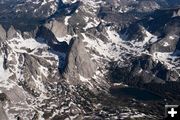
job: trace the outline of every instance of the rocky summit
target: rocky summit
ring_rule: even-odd
[[[169,104],[176,104],[180,103],[180,4],[179,0],[0,0],[0,120],[118,120],[122,119],[127,120],[155,120],[164,118],[164,105]]]

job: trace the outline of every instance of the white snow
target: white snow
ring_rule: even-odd
[[[34,50],[38,48],[48,47],[46,44],[40,43],[36,41],[36,40],[32,38],[28,39],[23,39],[23,38],[19,33],[17,38],[14,38],[8,41],[8,44],[14,51],[19,52],[27,52],[27,49]]]
[[[82,82],[87,83],[90,89],[94,88],[93,87],[93,84],[91,83],[89,78],[86,78],[79,74],[79,77]]]
[[[154,61],[159,62],[160,62],[165,65],[167,69],[172,70],[178,74],[180,77],[180,74],[177,70],[179,65],[175,62],[174,63],[175,59],[179,58],[176,56],[172,56],[172,52],[163,52],[165,53],[160,52],[156,52],[154,53],[153,53],[152,57]]]
[[[79,75],[81,81],[84,82],[89,82],[88,79],[83,77],[84,76]]]
[[[169,39],[173,39],[172,40],[176,38],[173,36],[169,36]]]
[[[153,53],[153,59],[154,61],[158,60],[159,61],[163,64],[164,64],[170,69],[171,69],[175,66],[171,64],[170,65],[168,58],[170,58],[170,57],[172,53],[171,52],[167,53],[168,52],[164,53],[160,52],[157,52]]]
[[[77,2],[77,0],[62,0],[63,3],[73,3]]]
[[[85,15],[84,19],[86,23],[88,22],[90,18],[86,16]]]
[[[58,36],[57,39],[59,42],[64,42],[64,41],[68,43],[66,44],[69,44],[71,39],[75,36],[67,35],[63,37],[59,38]]]
[[[101,58],[103,58],[107,60],[113,59],[116,60],[122,60],[123,62],[123,59],[121,59],[122,55],[121,54],[127,53],[136,54],[134,55],[142,54],[143,49],[141,48],[134,47],[127,45],[127,42],[122,40],[118,33],[112,30],[109,29],[111,28],[107,28],[106,30],[107,34],[106,36],[108,39],[107,43],[104,42],[100,39],[94,37],[90,37],[86,34],[82,33],[82,34],[84,38],[83,42],[85,42],[86,46],[86,48],[95,50],[95,51],[99,53],[98,57],[96,54],[90,54],[92,55],[92,59],[95,59],[96,61]]]
[[[98,25],[96,25],[96,24],[92,22],[88,22],[86,26],[85,28],[84,26],[84,30],[86,30],[90,28],[92,28]]]
[[[146,36],[145,37],[143,41],[138,41],[138,43],[135,39],[133,42],[133,44],[137,47],[143,47],[147,44],[153,43],[157,41],[158,40],[157,36],[152,35],[151,33],[146,30],[144,30]]]
[[[128,86],[122,83],[113,83],[113,86],[121,86],[128,87]]]
[[[169,46],[169,43],[168,42],[164,42],[163,46],[165,47]]]
[[[68,22],[71,17],[72,16],[66,16],[64,22],[64,23],[67,27],[69,24]]]
[[[144,113],[140,113],[142,114],[138,114],[130,116],[130,118],[142,118],[146,116]]]
[[[44,1],[40,4],[43,5],[47,4],[47,1],[46,0],[42,0]]]
[[[0,87],[5,88],[8,90],[11,89],[14,85],[14,84],[10,82],[9,77],[13,74],[10,73],[8,69],[6,71],[3,67],[4,59],[4,55],[0,55]]]

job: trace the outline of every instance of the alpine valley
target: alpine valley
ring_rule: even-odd
[[[164,118],[164,104],[176,104],[180,103],[180,0],[0,0],[0,120],[122,120],[159,120]]]

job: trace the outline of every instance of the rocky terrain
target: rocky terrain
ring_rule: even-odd
[[[164,104],[178,104],[180,100],[180,13],[179,0],[142,0],[42,0],[0,0],[0,120],[107,120],[117,120],[121,119],[134,120],[152,120],[163,119],[164,115]]]

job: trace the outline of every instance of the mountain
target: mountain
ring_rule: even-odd
[[[164,115],[164,104],[178,104],[180,99],[180,37],[180,4],[178,0],[174,1],[166,0],[77,0],[0,0],[0,116],[0,120],[93,120],[99,120],[110,119],[114,120],[123,119],[128,119],[132,120],[137,119],[163,119]]]

